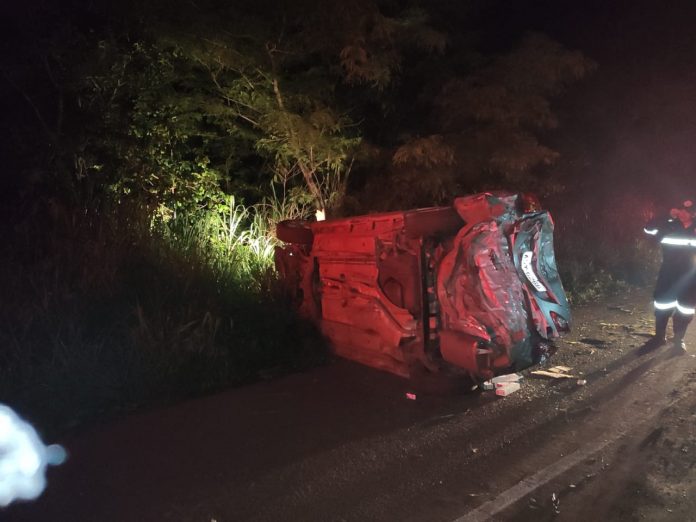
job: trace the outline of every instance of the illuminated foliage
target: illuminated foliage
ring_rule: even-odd
[[[251,204],[269,197],[274,182],[292,202],[317,208],[340,209],[347,194],[355,211],[443,202],[456,193],[497,186],[532,188],[558,156],[541,138],[558,124],[550,101],[568,85],[588,73],[593,65],[578,52],[569,51],[542,35],[529,35],[516,43],[496,48],[494,53],[479,49],[479,42],[467,30],[447,36],[434,28],[448,12],[440,5],[415,9],[410,2],[286,0],[202,1],[95,3],[63,9],[57,0],[43,0],[44,17],[28,8],[16,22],[29,17],[45,21],[33,27],[18,26],[21,37],[10,40],[31,49],[32,67],[18,59],[3,68],[4,84],[46,138],[45,153],[69,186],[89,195],[109,190],[118,199],[136,200],[163,220],[210,207],[232,194]],[[17,150],[26,146],[30,125],[15,133]],[[8,57],[18,54],[5,48]]]
[[[286,196],[299,203],[330,210],[340,206],[361,133],[350,115],[351,96],[338,96],[337,91],[359,83],[380,89],[388,86],[401,63],[400,47],[410,45],[440,50],[444,38],[427,26],[421,12],[411,10],[398,17],[386,17],[371,0],[345,6],[343,2],[259,2],[191,4],[184,1],[163,12],[157,4],[140,7],[130,18],[139,18],[137,38],[125,37],[96,41],[89,61],[83,63],[81,97],[88,113],[96,117],[99,132],[87,139],[80,155],[87,172],[99,172],[119,197],[138,198],[165,217],[206,207],[226,194],[237,194],[252,202],[267,197],[272,183],[284,186]]]

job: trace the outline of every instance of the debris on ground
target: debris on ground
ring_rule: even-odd
[[[556,379],[567,378],[576,378],[576,376],[567,374],[552,372],[544,370],[539,370],[531,372],[533,375],[542,376],[548,377]]]
[[[568,373],[573,369],[565,366],[555,366],[545,370],[536,370],[531,372],[532,375],[548,377],[556,379],[566,378],[573,379],[577,379],[577,376]]]
[[[549,367],[549,371],[556,373],[566,373],[571,371],[572,369],[571,367],[563,366],[555,366],[550,368]]]
[[[483,382],[478,386],[484,391],[491,391],[497,388],[502,384],[507,383],[519,383],[523,378],[522,374],[514,373],[496,376],[489,380]]]
[[[624,313],[631,314],[633,313],[633,311],[619,306],[613,306],[609,305],[611,306],[607,306],[607,309],[612,310],[616,310]]]
[[[495,384],[507,382],[519,382],[523,379],[522,375],[515,373],[510,374],[500,375],[491,379],[491,383]]]
[[[562,339],[563,343],[577,347],[578,352],[577,350],[574,355],[586,355],[584,354],[594,355],[597,350],[592,347],[593,343],[585,342],[587,339],[582,340],[584,341],[575,341],[566,339]]]
[[[585,386],[587,383],[588,382],[584,379],[580,379],[575,383],[579,386]]]
[[[502,382],[495,385],[496,387],[495,392],[497,396],[507,396],[512,394],[520,389],[520,382]]]
[[[555,514],[560,514],[560,498],[555,494],[557,493],[553,493],[551,498],[552,504]]]

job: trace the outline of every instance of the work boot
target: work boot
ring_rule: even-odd
[[[675,313],[673,320],[673,331],[674,333],[673,344],[675,351],[682,353],[686,353],[686,346],[684,340],[687,328],[693,317],[692,315],[687,315],[679,313]]]
[[[657,334],[655,334],[648,342],[652,347],[656,348],[664,345],[667,344],[667,340],[665,335]]]
[[[682,354],[686,353],[686,343],[684,343],[684,337],[689,324],[694,317],[693,315],[688,315],[677,312],[672,321],[672,330],[674,333],[674,339],[672,339],[672,343],[676,352]]]
[[[667,343],[666,334],[667,325],[670,318],[672,314],[672,310],[666,311],[655,311],[655,334],[649,343],[655,347],[661,346]]]

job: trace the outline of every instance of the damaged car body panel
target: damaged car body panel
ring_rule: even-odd
[[[281,222],[276,233],[285,246],[276,248],[276,265],[288,295],[301,315],[317,323],[339,356],[406,377],[419,372],[462,374],[477,380],[533,365],[546,355],[550,340],[569,330],[570,312],[555,264],[553,248],[553,222],[548,212],[531,209],[535,200],[517,194],[483,193],[455,199],[453,206],[394,212],[309,223]]]

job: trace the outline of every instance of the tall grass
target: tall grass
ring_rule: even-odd
[[[175,218],[165,224],[160,224],[156,231],[166,242],[173,249],[182,257],[197,262],[202,262],[220,278],[233,280],[241,285],[260,290],[258,286],[265,273],[272,269],[274,247],[276,243],[273,233],[261,212],[256,208],[235,204],[234,198],[230,197],[228,201],[218,204],[213,210],[205,209],[193,214]]]
[[[230,279],[254,291],[261,291],[264,283],[272,271],[274,250],[277,243],[275,236],[275,227],[278,222],[287,219],[303,218],[307,216],[308,209],[284,197],[280,198],[274,195],[260,203],[250,207],[235,203],[235,196],[229,196],[210,208],[202,209],[195,213],[175,218],[165,223],[158,223],[155,228],[158,234],[167,241],[169,245],[185,258],[202,261],[221,278]]]
[[[0,287],[5,290],[0,305],[0,402],[10,403],[48,432],[56,433],[103,415],[202,393],[311,364],[322,358],[322,343],[311,327],[297,320],[269,291],[273,283],[272,257],[274,242],[267,207],[246,208],[229,199],[212,209],[153,225],[150,215],[137,206],[86,210],[45,203],[32,213],[18,213],[0,257]]]

